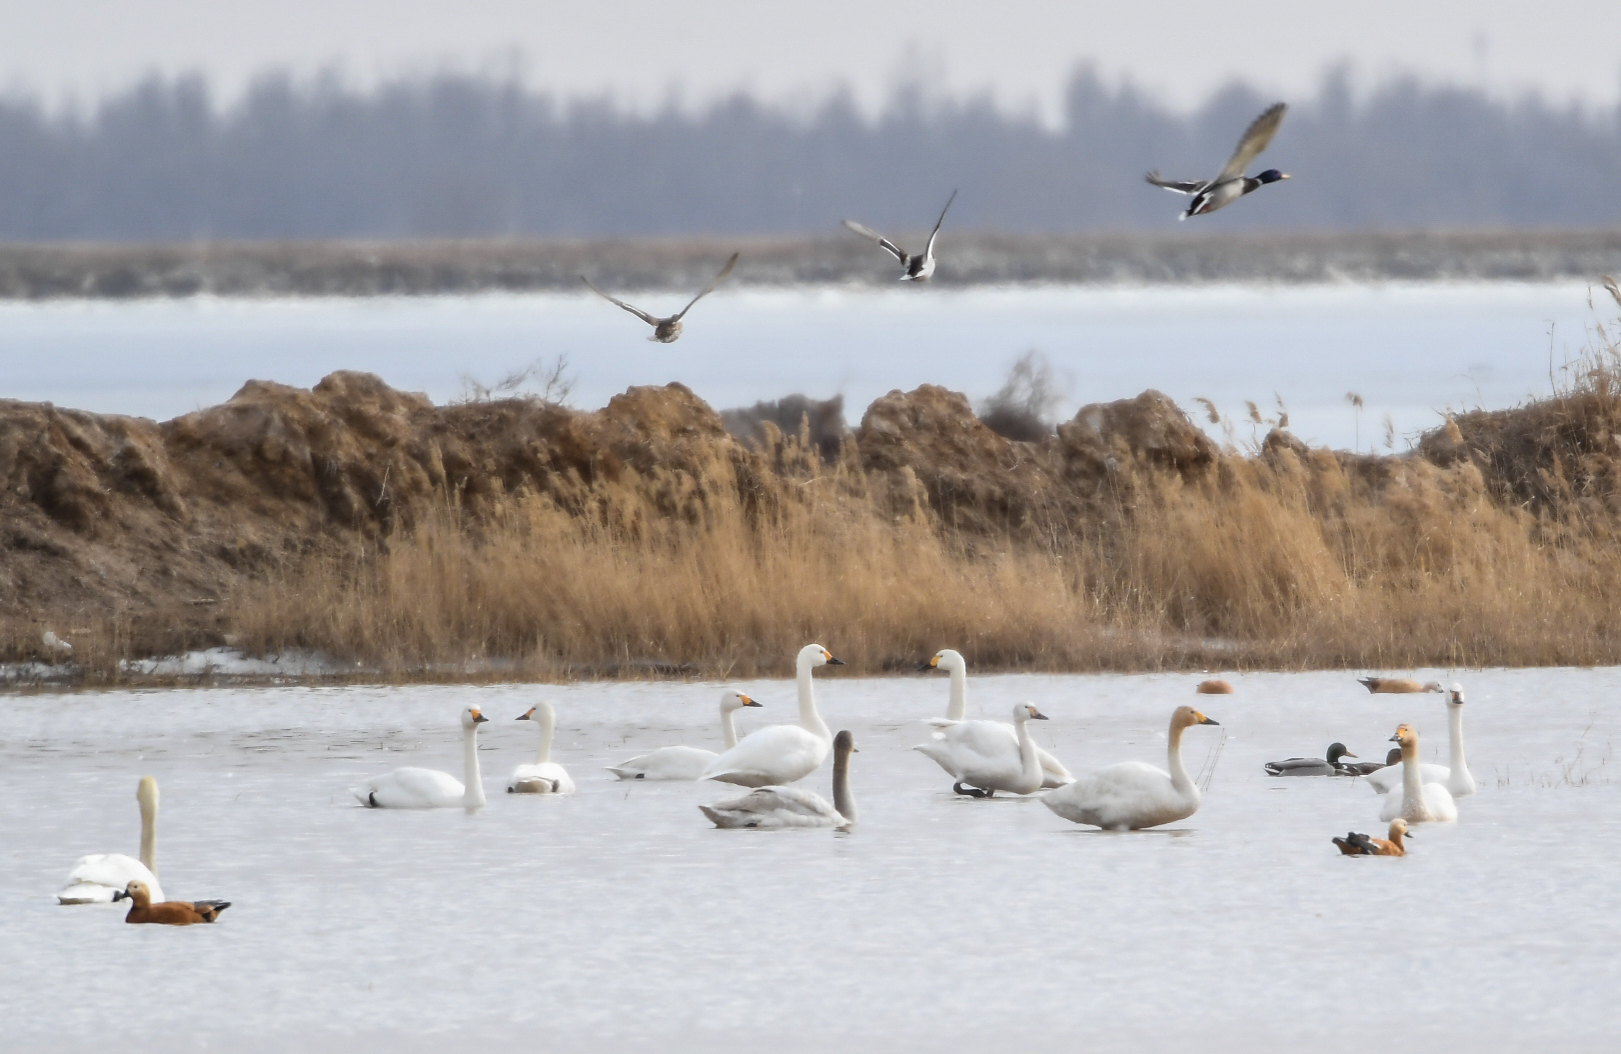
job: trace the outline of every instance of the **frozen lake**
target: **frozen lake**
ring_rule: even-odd
[[[1398,721],[1416,723],[1425,757],[1446,757],[1442,696],[1368,696],[1347,672],[1234,676],[1238,694],[1200,700],[1222,727],[1188,732],[1187,767],[1197,774],[1226,735],[1202,811],[1168,830],[1108,835],[1071,826],[1031,799],[956,799],[934,763],[908,749],[947,702],[944,677],[817,678],[823,715],[858,736],[852,776],[862,821],[852,833],[714,831],[693,806],[731,794],[721,785],[617,783],[601,766],[661,744],[712,745],[715,684],[185,690],[8,696],[0,707],[1,1029],[7,1051],[82,1050],[116,1038],[119,1050],[350,1051],[359,1049],[516,1051],[1143,1050],[1609,1050],[1620,1028],[1621,798],[1610,768],[1621,670],[1419,671],[1467,686],[1466,735],[1479,794],[1461,801],[1459,823],[1421,827],[1407,859],[1344,859],[1328,839],[1349,829],[1378,832],[1376,797],[1361,780],[1266,778],[1263,760],[1320,752],[1332,738],[1377,758]],[[1035,700],[1052,719],[1037,736],[1078,772],[1132,757],[1163,764],[1163,727],[1173,706],[1194,701],[1192,676],[985,676],[970,683],[970,715],[1003,718],[1014,701]],[[147,773],[162,784],[158,870],[171,897],[233,900],[217,926],[126,927],[119,907],[57,907],[53,895],[81,853],[137,850],[136,780]],[[490,803],[483,811],[389,812],[357,808],[346,787],[405,763],[460,771],[459,708],[483,706],[482,759]],[[554,800],[501,793],[506,772],[534,756],[534,728],[511,720],[541,695],[557,700],[560,759],[580,782],[577,797]],[[767,705],[740,715],[743,730],[795,717],[791,682],[739,684]],[[827,795],[827,767],[806,782]]]
[[[892,389],[937,382],[980,399],[997,390],[1011,362],[1032,348],[1047,355],[1066,381],[1065,417],[1081,404],[1127,397],[1154,386],[1192,410],[1194,397],[1212,398],[1224,413],[1242,420],[1248,399],[1272,416],[1281,397],[1296,433],[1310,442],[1363,450],[1382,440],[1385,413],[1402,437],[1435,426],[1445,408],[1504,407],[1550,391],[1550,373],[1582,348],[1587,327],[1616,315],[1602,289],[1592,310],[1586,282],[1287,286],[915,288],[888,291],[727,289],[696,307],[678,344],[650,344],[644,324],[587,293],[405,299],[101,301],[0,304],[0,361],[6,381],[1,397],[164,419],[225,400],[250,377],[308,386],[336,368],[375,371],[393,385],[444,401],[462,393],[466,376],[488,384],[540,358],[568,355],[577,382],[572,404],[593,409],[630,385],[682,381],[719,409],[800,392],[822,399],[844,393],[852,425],[871,400]],[[673,311],[683,300],[667,293],[629,297],[653,312]],[[1360,420],[1344,397],[1354,390],[1366,401]],[[1235,433],[1240,442],[1253,438],[1247,421]]]

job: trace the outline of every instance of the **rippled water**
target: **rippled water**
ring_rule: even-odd
[[[907,749],[945,704],[945,678],[818,678],[823,714],[858,737],[853,779],[863,820],[855,831],[720,832],[693,807],[731,792],[715,784],[620,784],[601,766],[652,746],[717,738],[714,684],[212,690],[9,696],[0,707],[0,913],[0,1033],[8,1050],[124,1049],[685,1051],[936,1050],[1364,1049],[1605,1049],[1621,1027],[1615,996],[1621,977],[1621,801],[1610,764],[1621,670],[1466,671],[1468,754],[1481,791],[1462,802],[1460,823],[1422,827],[1408,859],[1341,859],[1328,839],[1349,829],[1378,832],[1376,797],[1361,781],[1265,778],[1262,760],[1318,752],[1336,737],[1367,758],[1382,755],[1396,722],[1415,721],[1426,758],[1446,754],[1442,697],[1369,696],[1345,673],[1235,676],[1239,694],[1201,701],[1223,727],[1188,733],[1189,770],[1217,762],[1203,810],[1170,830],[1108,835],[1071,826],[1030,799],[957,800],[934,763]],[[1077,772],[1130,757],[1163,763],[1163,725],[1172,706],[1191,700],[1192,676],[998,677],[973,679],[969,709],[1001,719],[1015,700],[1034,699],[1052,718],[1040,737]],[[57,907],[52,896],[81,853],[137,850],[136,780],[149,772],[162,784],[158,869],[170,896],[230,898],[235,904],[215,927],[128,927],[116,907]],[[480,736],[489,806],[482,811],[386,812],[356,808],[347,786],[403,763],[460,770],[458,708],[477,702],[492,719]],[[533,756],[534,728],[511,721],[542,692],[558,702],[560,759],[580,783],[577,797],[556,800],[500,793],[506,771]],[[768,709],[742,712],[743,729],[794,717],[791,683],[751,682]],[[827,767],[807,781],[826,795]]]

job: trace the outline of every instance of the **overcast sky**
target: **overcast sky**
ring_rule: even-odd
[[[1187,105],[1237,75],[1286,97],[1309,90],[1326,64],[1348,58],[1364,82],[1397,70],[1508,93],[1533,88],[1552,98],[1614,104],[1621,93],[1621,0],[1364,0],[1355,4],[1276,0],[1224,0],[1220,22],[1192,7],[1075,0],[602,0],[572,4],[534,0],[0,0],[0,87],[88,101],[149,71],[203,71],[229,95],[266,66],[308,72],[335,65],[357,83],[424,68],[518,68],[530,85],[574,94],[607,93],[642,107],[661,102],[675,85],[691,103],[743,86],[770,98],[816,96],[844,82],[867,104],[882,97],[902,74],[921,73],[957,94],[989,88],[1003,106],[1055,112],[1059,87],[1076,62],[1091,61],[1109,78],[1127,76],[1174,104]]]

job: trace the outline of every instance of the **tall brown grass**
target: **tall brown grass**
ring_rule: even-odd
[[[828,464],[805,436],[781,441],[774,476],[740,488],[729,465],[717,463],[699,477],[624,474],[572,502],[513,495],[475,518],[449,500],[407,535],[304,566],[229,601],[233,633],[252,649],[317,648],[404,676],[452,674],[470,660],[511,659],[522,673],[540,677],[635,671],[638,663],[669,663],[716,676],[782,672],[796,647],[816,639],[862,670],[902,668],[948,645],[985,667],[1049,670],[1464,666],[1621,662],[1621,551],[1612,542],[1616,515],[1576,501],[1538,510],[1497,492],[1471,459],[1443,467],[1417,457],[1361,458],[1277,443],[1252,458],[1232,452],[1201,480],[1142,468],[1091,516],[988,534],[957,531],[932,511],[921,486],[866,472],[852,447]],[[1563,399],[1609,392],[1608,414],[1621,407],[1621,390],[1607,374],[1584,380]]]

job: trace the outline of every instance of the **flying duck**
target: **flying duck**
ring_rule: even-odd
[[[1198,181],[1176,181],[1163,179],[1157,170],[1150,171],[1145,178],[1151,184],[1178,193],[1192,195],[1193,199],[1180,219],[1213,212],[1266,184],[1289,179],[1288,175],[1276,169],[1268,169],[1253,177],[1243,176],[1244,170],[1266,147],[1277,131],[1286,112],[1286,104],[1280,102],[1273,105],[1256,118],[1242,136],[1232,156],[1214,179]]]
[[[857,222],[847,219],[841,221],[846,228],[877,243],[881,248],[896,257],[904,271],[901,280],[928,281],[935,271],[936,263],[933,253],[934,245],[945,216],[958,192],[954,189],[941,213],[921,255],[909,255],[887,238]]]
[[[1340,758],[1358,756],[1349,752],[1343,743],[1335,742],[1328,747],[1325,758],[1293,758],[1280,761],[1264,763],[1264,771],[1271,776],[1334,776],[1346,774]]]
[[[739,258],[740,253],[734,253],[712,281],[679,312],[669,317],[659,318],[601,291],[582,275],[580,280],[593,292],[626,311],[635,315],[655,328],[650,340],[668,344],[677,340],[682,332],[682,318],[698,301],[711,292],[730,274]]]

